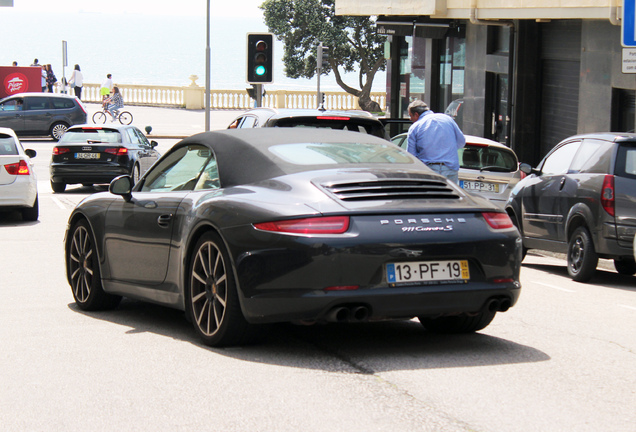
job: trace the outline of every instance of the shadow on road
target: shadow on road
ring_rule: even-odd
[[[541,362],[551,359],[548,355],[534,348],[511,341],[481,333],[462,335],[440,335],[428,332],[415,320],[354,324],[333,324],[309,326],[298,326],[291,324],[277,324],[260,326],[261,334],[257,342],[248,346],[223,348],[209,348],[199,342],[191,325],[185,320],[183,312],[147,303],[124,299],[116,310],[105,312],[82,312],[72,302],[68,307],[75,312],[130,328],[121,335],[148,332],[195,344],[212,353],[247,361],[283,366],[339,372],[368,374],[397,370],[448,368]]]

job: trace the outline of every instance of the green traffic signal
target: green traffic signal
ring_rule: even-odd
[[[273,82],[273,53],[274,35],[270,33],[247,33],[247,58],[246,81],[252,84],[265,83],[269,83]]]

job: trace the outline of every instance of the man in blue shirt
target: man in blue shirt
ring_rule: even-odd
[[[435,113],[428,108],[427,104],[420,100],[414,100],[408,107],[409,116],[413,122],[408,131],[408,151],[427,165],[430,169],[443,175],[458,184],[458,172],[459,168],[458,149],[464,147],[466,142],[463,134],[453,119],[445,114]]]

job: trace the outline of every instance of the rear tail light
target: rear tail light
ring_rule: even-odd
[[[512,221],[507,213],[491,212],[484,212],[482,214],[484,218],[490,227],[496,230],[508,229],[513,227]]]
[[[347,231],[349,227],[349,216],[334,216],[332,217],[321,217],[297,219],[277,221],[267,222],[254,224],[254,227],[260,230],[274,232],[300,234],[341,234]]]
[[[53,148],[52,153],[54,155],[59,155],[70,152],[70,148],[62,147],[57,147],[57,146]]]
[[[604,210],[611,216],[615,216],[615,199],[614,176],[612,175],[605,175],[601,191],[601,203]]]
[[[125,147],[117,147],[113,148],[106,148],[104,152],[118,156],[123,156],[128,154],[128,149]]]
[[[350,120],[350,117],[336,116],[317,116],[317,119],[322,120],[333,120],[346,121]]]
[[[23,160],[20,161],[12,164],[8,164],[4,166],[7,172],[11,175],[29,175],[30,171],[27,163]]]

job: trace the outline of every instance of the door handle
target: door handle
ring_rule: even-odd
[[[171,214],[163,214],[165,215],[161,215],[157,218],[157,222],[160,227],[164,228],[168,228],[171,221],[173,215]]]
[[[559,192],[560,191],[563,189],[563,188],[566,182],[566,178],[564,177],[563,177],[560,182]]]

